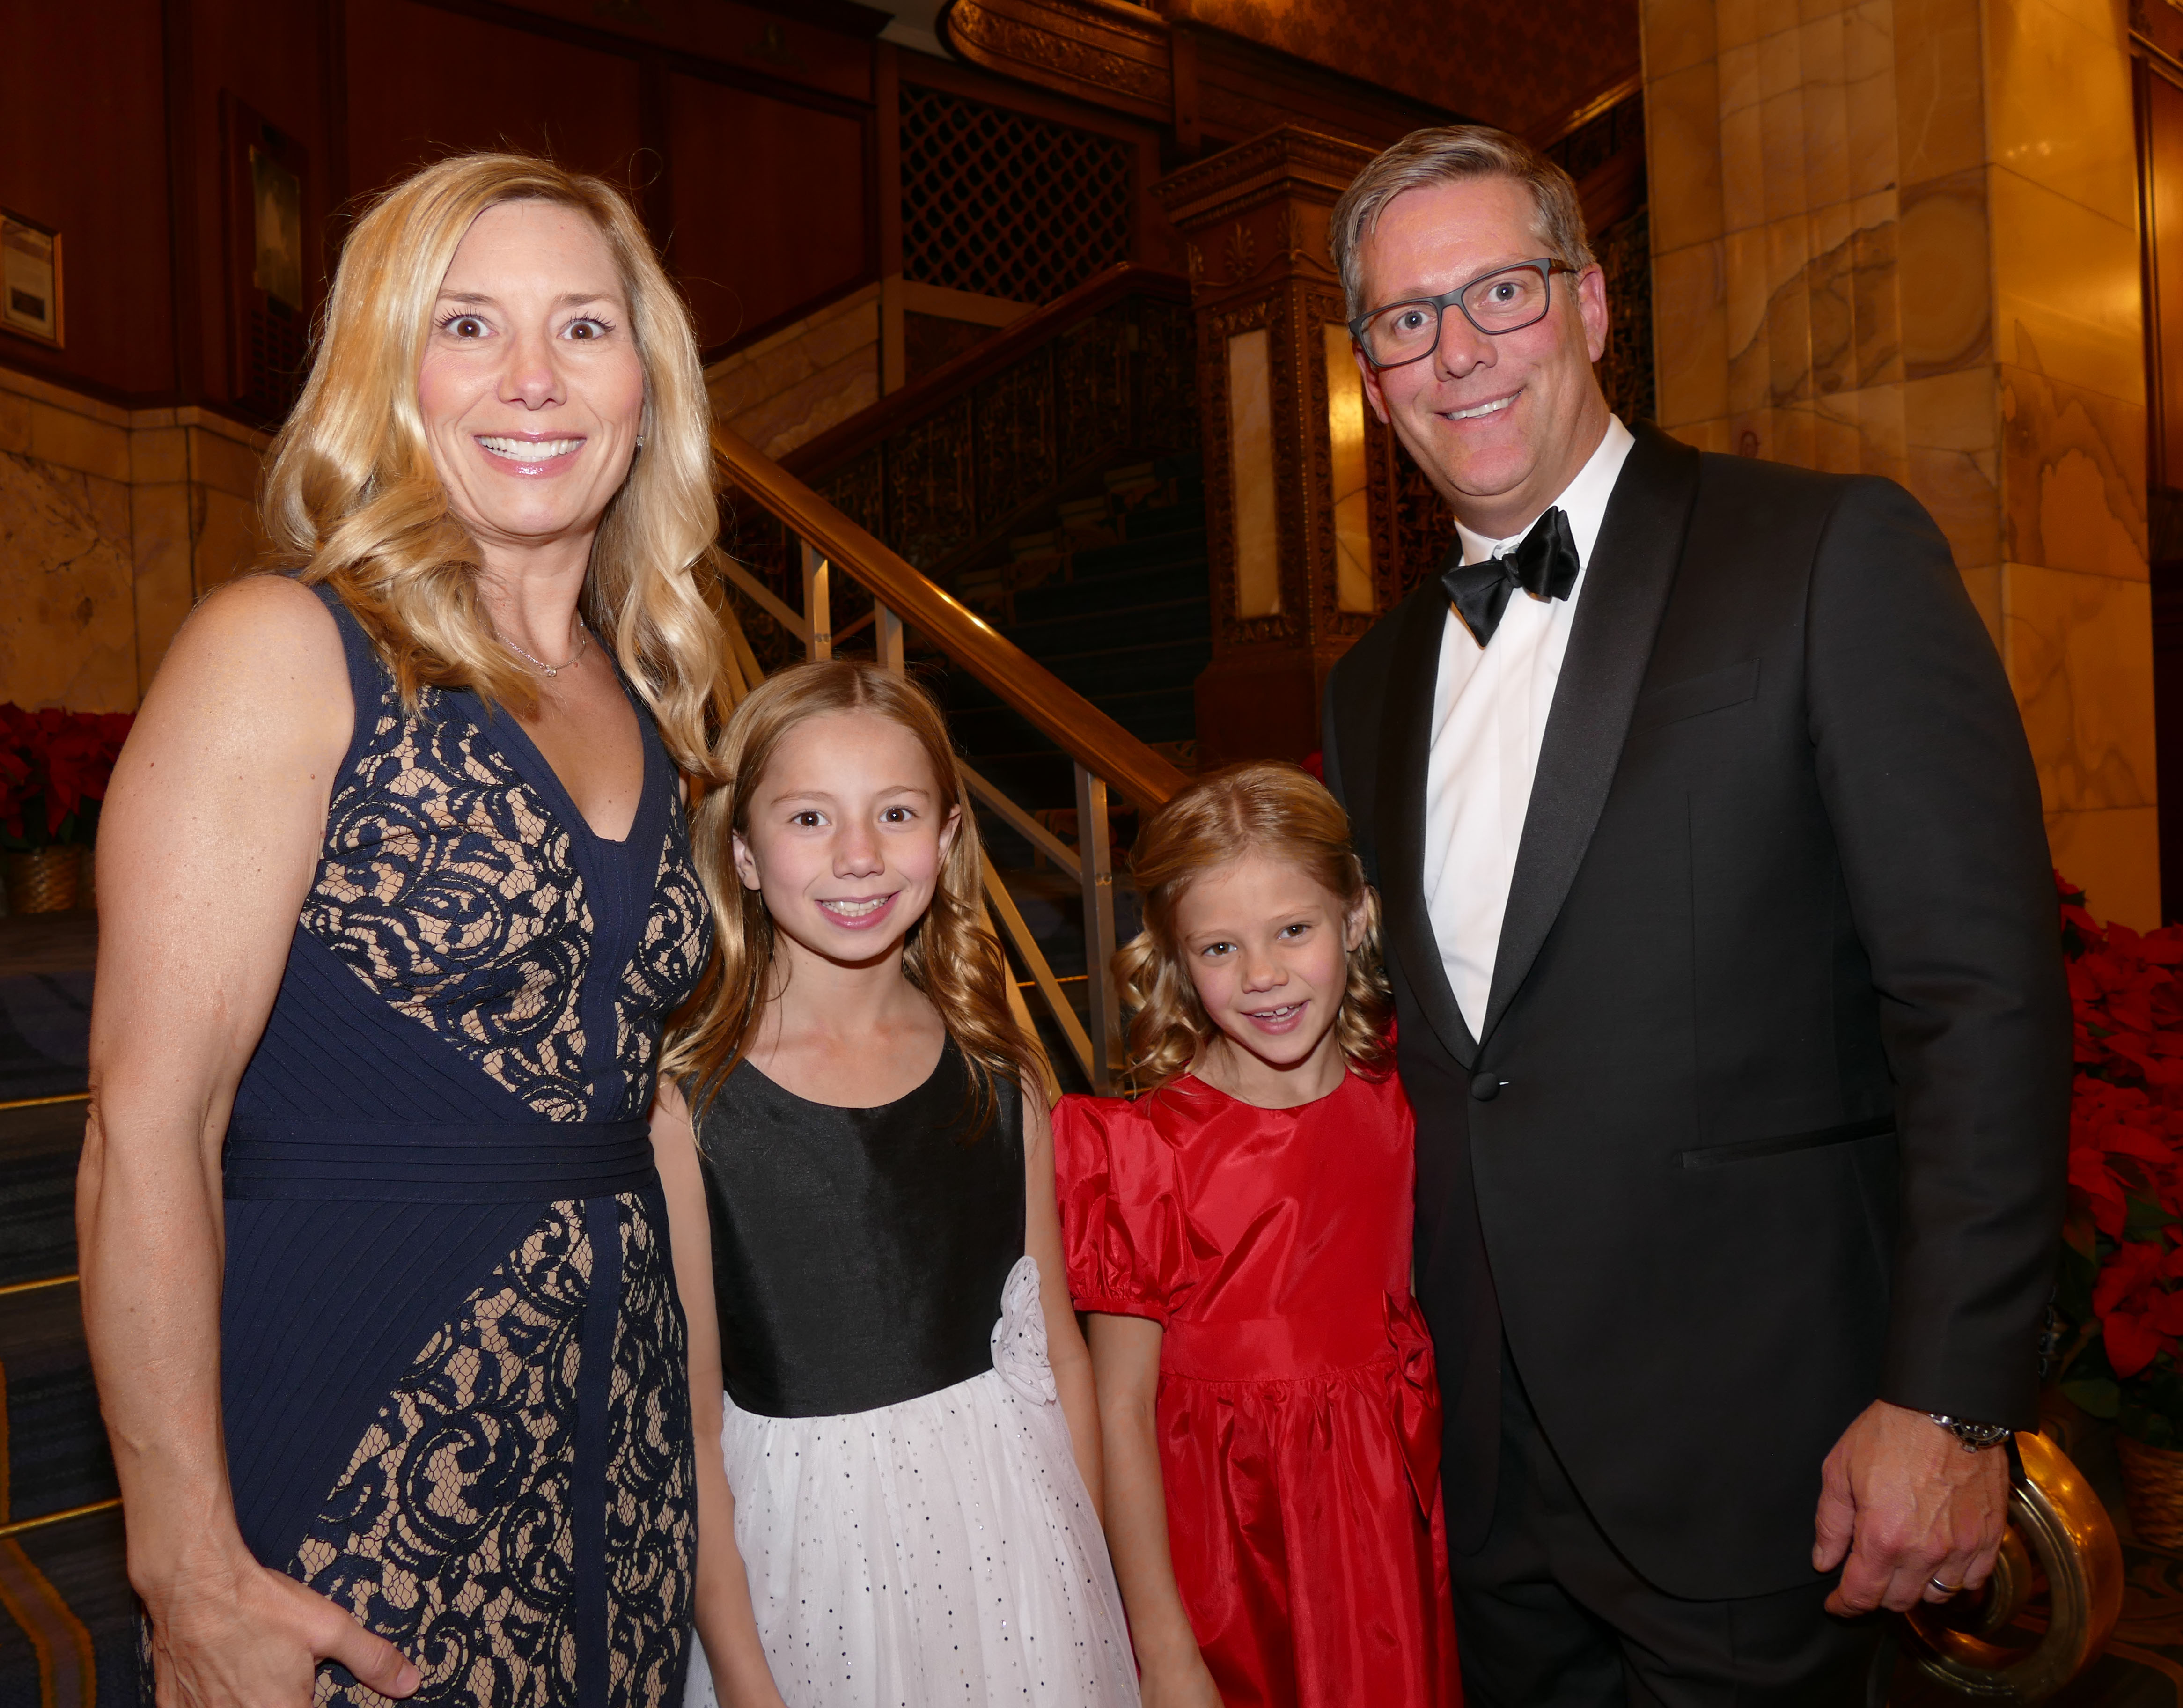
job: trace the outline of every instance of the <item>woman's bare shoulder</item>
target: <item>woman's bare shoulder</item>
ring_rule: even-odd
[[[199,740],[221,728],[252,743],[264,739],[283,758],[297,758],[298,748],[336,759],[347,747],[354,718],[342,636],[331,614],[316,594],[287,576],[258,573],[224,584],[200,602],[171,642],[140,714],[139,728],[147,738],[158,732]]]
[[[197,604],[178,632],[168,657],[172,661],[240,649],[262,663],[269,649],[277,656],[293,651],[297,663],[307,668],[335,665],[345,670],[340,632],[331,610],[319,596],[291,576],[269,572],[242,576],[214,589]]]

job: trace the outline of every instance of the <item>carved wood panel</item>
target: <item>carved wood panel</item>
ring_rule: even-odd
[[[1395,581],[1389,604],[1397,602],[1429,575],[1436,573],[1456,538],[1455,520],[1447,501],[1424,475],[1408,452],[1391,433],[1386,437],[1391,453],[1395,543]]]
[[[1309,386],[1308,411],[1310,470],[1308,561],[1314,637],[1355,637],[1369,628],[1376,613],[1344,612],[1339,609],[1337,551],[1327,347],[1324,327],[1343,325],[1347,317],[1343,298],[1336,292],[1311,291],[1303,296],[1303,354]],[[1378,567],[1386,556],[1377,524],[1382,510],[1373,503],[1375,598],[1378,603]],[[1372,489],[1368,440],[1368,494]]]
[[[1627,423],[1655,418],[1656,408],[1649,220],[1648,209],[1643,207],[1592,241],[1604,274],[1610,317],[1609,341],[1597,372],[1610,407]]]

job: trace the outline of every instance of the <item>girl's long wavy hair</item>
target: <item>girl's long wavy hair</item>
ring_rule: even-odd
[[[1176,908],[1191,884],[1251,851],[1292,864],[1340,901],[1343,915],[1362,906],[1365,928],[1358,946],[1348,953],[1346,987],[1333,1031],[1349,1063],[1375,1078],[1390,1071],[1391,997],[1381,963],[1380,907],[1351,844],[1347,815],[1326,788],[1296,765],[1261,761],[1236,765],[1208,775],[1168,802],[1141,830],[1130,860],[1143,906],[1144,928],[1115,955],[1114,965],[1121,1003],[1134,1010],[1128,1029],[1130,1082],[1139,1094],[1156,1090],[1191,1069],[1219,1033],[1201,1002],[1175,936]]]
[[[608,183],[525,154],[481,152],[440,159],[383,193],[356,224],[343,248],[307,384],[269,455],[261,506],[278,562],[299,567],[304,582],[329,584],[368,631],[413,709],[420,687],[464,687],[524,713],[536,704],[533,676],[497,636],[480,598],[480,549],[453,512],[430,454],[419,401],[418,374],[438,291],[459,244],[481,212],[503,203],[540,200],[576,210],[600,232],[617,265],[647,381],[640,451],[599,526],[580,604],[586,621],[609,644],[683,769],[701,775],[708,768],[708,734],[741,683],[727,663],[721,622],[710,602],[719,523],[709,409],[692,319],[624,196]]]
[[[840,659],[789,665],[758,687],[737,706],[718,740],[710,787],[692,815],[692,852],[716,920],[714,949],[696,992],[669,1023],[661,1071],[682,1082],[701,1110],[719,1091],[751,1044],[770,988],[775,944],[775,926],[759,892],[745,887],[734,865],[732,838],[748,831],[751,807],[771,758],[787,733],[810,718],[848,711],[869,712],[908,730],[923,751],[936,780],[940,817],[959,811],[955,838],[944,857],[931,904],[904,941],[903,973],[934,1006],[969,1065],[972,1084],[966,1128],[974,1136],[989,1126],[995,1107],[994,1077],[1010,1078],[1026,1091],[1042,1082],[1046,1066],[1037,1044],[1018,1026],[1008,1000],[1008,966],[997,941],[984,923],[980,895],[981,853],[969,793],[938,707],[919,686],[867,660]]]

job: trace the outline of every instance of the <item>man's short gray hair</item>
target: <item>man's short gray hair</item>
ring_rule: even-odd
[[[1537,236],[1546,253],[1580,270],[1595,264],[1575,184],[1565,170],[1520,138],[1491,126],[1460,125],[1416,130],[1370,161],[1336,202],[1330,216],[1330,244],[1352,319],[1376,305],[1363,302],[1359,250],[1389,203],[1406,191],[1484,176],[1503,176],[1528,188],[1536,206]]]

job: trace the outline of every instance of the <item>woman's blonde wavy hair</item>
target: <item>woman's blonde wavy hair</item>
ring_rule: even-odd
[[[708,719],[723,714],[739,682],[726,661],[721,623],[710,602],[719,523],[709,407],[690,315],[624,196],[608,182],[518,153],[452,156],[427,166],[381,195],[357,222],[344,247],[306,385],[269,455],[261,508],[279,561],[332,588],[369,632],[413,709],[420,687],[463,687],[525,713],[536,704],[533,676],[496,635],[479,593],[480,548],[452,509],[429,452],[419,400],[419,370],[438,291],[459,244],[482,211],[510,202],[542,201],[575,209],[593,223],[615,259],[647,383],[639,453],[600,523],[581,603],[586,620],[612,645],[624,672],[652,710],[669,748],[685,770],[702,775],[708,766]]]
[[[1252,851],[1291,864],[1339,900],[1344,916],[1362,906],[1365,928],[1358,947],[1348,953],[1346,988],[1333,1032],[1349,1063],[1372,1077],[1391,1069],[1390,989],[1382,967],[1380,906],[1351,845],[1347,820],[1341,806],[1323,786],[1296,765],[1261,760],[1237,765],[1208,775],[1168,802],[1140,830],[1130,861],[1143,906],[1144,928],[1115,955],[1114,965],[1121,1004],[1133,1011],[1128,1030],[1130,1082],[1139,1094],[1156,1090],[1191,1069],[1219,1033],[1201,1002],[1175,936],[1175,914],[1191,885]]]
[[[772,757],[788,732],[811,718],[853,710],[871,713],[907,730],[921,748],[936,778],[940,817],[959,811],[957,833],[942,862],[931,904],[907,935],[903,965],[908,980],[931,1002],[969,1067],[972,1087],[966,1129],[975,1135],[989,1125],[995,1106],[993,1077],[1010,1078],[1027,1093],[1043,1083],[1047,1068],[1037,1044],[1018,1027],[1008,999],[1008,969],[998,943],[982,921],[980,845],[970,798],[940,710],[922,687],[865,659],[839,659],[790,665],[757,687],[734,710],[715,748],[713,784],[692,815],[692,854],[716,920],[714,949],[695,993],[669,1023],[661,1071],[682,1083],[699,1109],[716,1094],[747,1050],[765,1004],[775,954],[775,926],[759,892],[745,887],[734,865],[732,837],[748,831],[751,806]]]

